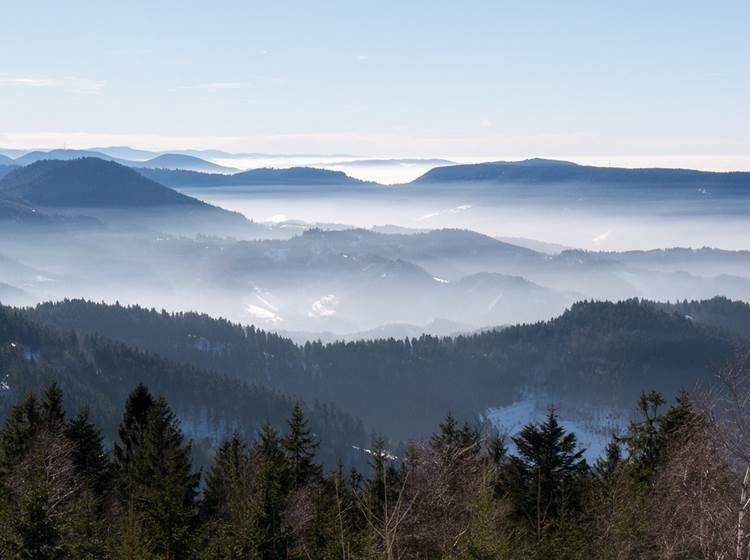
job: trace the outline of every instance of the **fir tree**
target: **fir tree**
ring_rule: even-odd
[[[112,478],[112,465],[109,457],[104,449],[100,430],[90,421],[88,408],[84,408],[75,419],[71,420],[66,429],[65,435],[74,444],[73,461],[78,473],[90,486],[96,496],[101,497],[108,491]]]
[[[313,434],[300,404],[296,403],[288,423],[289,432],[283,441],[283,447],[285,451],[290,472],[292,486],[296,489],[300,488],[307,483],[320,477],[322,468],[314,462],[315,452],[319,446],[319,442]]]
[[[627,435],[621,439],[628,447],[631,465],[631,473],[637,482],[644,485],[651,484],[661,457],[662,441],[659,430],[663,417],[660,413],[660,408],[666,403],[661,394],[656,391],[642,392],[637,406],[643,418],[638,422],[634,421],[630,423]]]
[[[257,539],[258,557],[272,559],[286,558],[292,535],[290,535],[284,526],[282,516],[286,498],[292,489],[297,489],[293,485],[294,480],[284,445],[275,429],[267,421],[261,428],[258,442],[252,452],[253,476],[253,485],[255,492],[255,505],[252,515],[251,524]]]
[[[131,464],[144,436],[150,411],[154,404],[154,399],[144,384],[139,383],[130,394],[126,402],[122,421],[118,429],[119,443],[115,443],[114,454],[119,480],[119,487],[122,501],[127,502],[129,495],[132,490],[132,468]]]
[[[42,420],[49,431],[53,433],[58,432],[64,428],[66,420],[63,405],[63,393],[59,386],[54,382],[49,385],[45,391],[45,398],[41,405]]]
[[[238,498],[242,498],[244,487],[247,483],[246,479],[249,460],[247,444],[236,433],[228,440],[224,441],[216,452],[213,463],[206,477],[206,485],[201,509],[205,517],[215,517],[227,514],[224,511],[231,502]]]
[[[62,543],[58,528],[48,511],[48,499],[44,493],[36,491],[23,494],[20,506],[20,514],[15,523],[15,529],[19,537],[17,549],[14,556],[19,560],[62,560],[64,556],[64,543]]]
[[[513,440],[519,455],[511,455],[509,462],[503,470],[503,486],[511,500],[516,518],[525,521],[538,541],[544,539],[557,521],[579,506],[580,490],[579,483],[587,468],[583,455],[583,450],[577,449],[576,436],[572,433],[567,433],[559,423],[555,411],[551,409],[544,421],[538,424],[527,424]]]
[[[4,478],[17,462],[21,460],[27,451],[39,429],[41,422],[40,404],[34,394],[30,394],[13,407],[9,417],[0,433],[0,479]]]
[[[176,417],[163,398],[158,398],[150,408],[144,431],[133,451],[129,466],[131,475],[132,491],[137,511],[141,516],[147,548],[153,553],[169,559],[185,558],[188,553],[191,537],[190,530],[196,518],[195,496],[200,475],[192,472],[191,453],[191,444],[185,442]]]

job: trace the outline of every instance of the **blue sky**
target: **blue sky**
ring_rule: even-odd
[[[0,24],[0,145],[6,147],[123,144],[152,148],[211,148],[279,152],[352,153],[377,156],[431,156],[496,157],[554,156],[651,163],[684,159],[698,167],[748,167],[750,148],[750,43],[748,2],[600,2],[334,2],[185,2],[28,1],[4,2]]]

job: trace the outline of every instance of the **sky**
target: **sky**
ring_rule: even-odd
[[[350,154],[375,157],[440,157],[469,158],[564,157],[582,162],[680,166],[713,169],[750,169],[750,32],[750,1],[517,2],[367,1],[220,1],[5,1],[0,22],[0,148],[126,146],[154,149],[215,148],[236,151],[306,154]]]

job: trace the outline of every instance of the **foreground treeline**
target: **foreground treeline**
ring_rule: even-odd
[[[167,402],[139,384],[127,400],[114,447],[110,453],[85,410],[73,417],[65,416],[60,388],[52,384],[41,397],[29,396],[15,406],[0,435],[0,558],[29,559],[133,559],[442,558],[449,559],[602,558],[727,558],[746,554],[745,521],[738,516],[740,491],[746,491],[713,427],[713,419],[683,393],[669,409],[658,392],[643,394],[638,405],[639,416],[592,466],[587,463],[573,433],[565,432],[552,409],[543,422],[528,425],[508,441],[447,417],[428,442],[410,445],[402,458],[391,457],[380,440],[372,444],[369,473],[324,471],[314,458],[318,442],[300,408],[296,407],[283,434],[266,424],[252,443],[233,436],[220,446],[202,481],[191,462],[191,448]]]

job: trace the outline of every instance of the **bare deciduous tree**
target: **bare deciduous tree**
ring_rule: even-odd
[[[703,407],[706,418],[713,430],[716,440],[726,453],[739,473],[739,500],[736,500],[735,560],[747,560],[750,556],[750,547],[748,547],[748,508],[750,508],[750,367],[750,352],[744,349],[738,349],[733,360],[720,370],[717,376],[719,382],[705,400]]]

